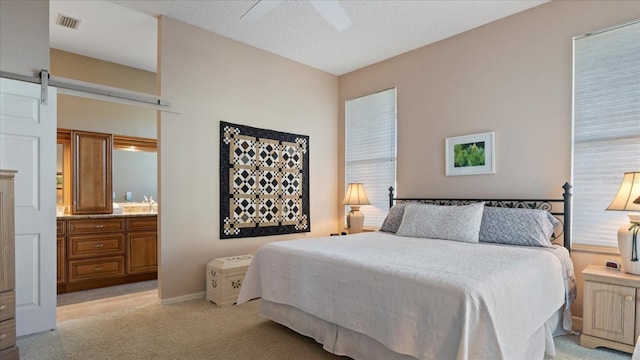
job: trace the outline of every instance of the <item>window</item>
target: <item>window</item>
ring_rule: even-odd
[[[605,210],[616,194],[625,172],[640,171],[640,21],[576,38],[574,42],[574,97],[573,142],[573,204],[574,212],[572,243],[609,247],[617,247],[617,229],[628,222],[627,213]]]
[[[396,89],[394,88],[351,100],[345,102],[345,191],[350,182],[359,182],[363,183],[367,196],[371,204],[360,208],[365,217],[364,227],[380,227],[388,211],[389,204],[388,197],[388,187],[395,186],[396,170]],[[351,207],[345,206],[345,212],[349,212]]]

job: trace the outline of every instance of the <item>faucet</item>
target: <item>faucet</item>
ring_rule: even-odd
[[[154,201],[152,196],[150,196],[148,201],[149,205],[149,210],[147,211],[152,212],[153,212],[153,205],[157,203]],[[145,198],[146,200],[146,195]]]
[[[149,203],[149,201],[147,197],[148,196],[143,196],[144,200],[142,202],[146,204],[147,203]]]

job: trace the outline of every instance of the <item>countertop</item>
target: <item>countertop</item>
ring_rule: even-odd
[[[57,216],[57,219],[98,219],[105,218],[128,217],[140,217],[157,216],[157,213],[127,213],[125,214],[90,214],[74,215],[68,214],[61,216]]]

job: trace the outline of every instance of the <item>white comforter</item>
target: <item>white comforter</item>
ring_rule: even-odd
[[[422,359],[512,359],[527,338],[532,336],[565,302],[565,285],[561,263],[555,255],[543,249],[478,243],[474,244],[451,241],[400,237],[385,233],[378,232],[338,237],[332,237],[269,243],[259,249],[246,275],[237,304],[259,297],[277,303],[289,305],[343,327],[369,336],[393,351]]]

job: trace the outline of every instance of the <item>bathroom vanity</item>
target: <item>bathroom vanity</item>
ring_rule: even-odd
[[[122,167],[129,169],[116,176],[116,158],[125,161],[113,150],[134,149],[138,153],[153,153],[155,162],[157,140],[58,128],[58,152],[57,263],[57,292],[62,293],[154,279],[157,279],[157,205],[154,201],[142,203],[132,203],[114,204],[116,197],[121,198],[120,190],[112,186],[119,181],[127,183],[127,191],[133,190],[139,198],[142,194],[156,195],[156,179],[155,168],[149,176],[133,173],[133,169],[150,168],[126,158],[127,165]],[[131,154],[135,152],[124,151]]]
[[[140,213],[117,215],[110,214],[98,215],[71,215],[57,217],[57,285],[58,293],[62,293],[153,279],[157,279],[157,218],[156,214]]]

